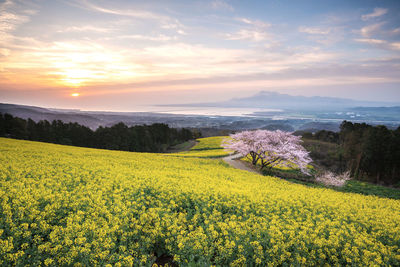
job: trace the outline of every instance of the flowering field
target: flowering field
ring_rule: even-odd
[[[194,153],[189,158],[180,154],[153,154],[98,150],[0,138],[0,265],[73,265],[77,263],[84,265],[150,265],[163,258],[184,265],[195,263],[202,265],[291,265],[400,265],[400,201],[379,197],[337,192],[329,189],[312,188],[231,168],[219,159],[197,158],[196,154],[207,150],[207,139],[202,141],[202,150],[193,150],[184,154]],[[210,143],[218,141],[209,138]]]

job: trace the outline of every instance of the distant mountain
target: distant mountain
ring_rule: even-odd
[[[158,123],[164,123],[177,128],[186,127],[213,129],[217,131],[223,129],[227,130],[264,129],[272,130],[279,129],[287,131],[300,130],[337,130],[340,124],[344,120],[356,122],[364,122],[374,125],[385,125],[392,129],[399,127],[400,119],[400,105],[396,107],[388,107],[389,103],[371,102],[365,102],[347,99],[320,97],[309,97],[293,96],[268,92],[260,92],[254,96],[246,98],[238,98],[223,102],[191,105],[185,107],[204,107],[212,109],[214,107],[222,108],[226,107],[235,108],[265,108],[261,111],[256,111],[245,116],[239,115],[235,116],[227,115],[216,116],[202,115],[192,115],[145,112],[118,112],[96,111],[83,111],[75,109],[55,109],[13,104],[0,104],[0,113],[7,113],[25,119],[31,118],[35,121],[46,120],[50,121],[59,120],[66,122],[76,122],[96,130],[99,126],[110,126],[122,122],[129,126]],[[267,109],[281,109],[278,113]]]
[[[400,106],[400,102],[389,102],[365,101],[343,98],[328,97],[314,96],[310,97],[304,96],[297,96],[268,91],[261,91],[252,96],[241,98],[234,98],[230,100],[221,102],[187,104],[167,105],[170,106],[175,106],[206,107],[247,108],[257,108],[286,110],[299,111],[333,111],[359,107],[387,107]]]
[[[14,116],[26,119],[30,118],[35,121],[45,120],[49,121],[60,120],[67,123],[70,122],[76,122],[82,125],[84,125],[92,129],[96,129],[100,126],[111,126],[117,123],[122,122],[129,126],[134,125],[152,124],[158,122],[166,122],[175,127],[173,119],[167,120],[163,118],[168,115],[144,112],[117,112],[95,111],[83,111],[76,109],[60,109],[44,108],[32,106],[12,104],[6,104],[0,103],[0,113],[8,113]]]
[[[46,120],[51,121],[56,120],[60,120],[64,122],[76,122],[94,129],[99,126],[105,124],[100,119],[85,113],[80,113],[77,111],[72,112],[69,110],[55,110],[38,107],[32,106],[21,105],[11,104],[4,104],[0,103],[0,113],[8,113],[14,116],[19,117],[25,119],[29,118],[37,122],[41,120]]]
[[[32,106],[0,103],[0,113],[6,113],[25,119],[29,118],[37,122],[41,120],[53,121],[54,120],[60,120],[64,122],[76,122],[92,129],[96,129],[100,126],[110,126],[122,122],[129,126],[136,125],[140,125],[158,123],[163,123],[167,124],[171,127],[179,128],[183,127],[187,128],[191,127],[202,128],[216,128],[239,129],[242,127],[256,128],[264,126],[272,119],[266,118],[261,120],[249,121],[245,118],[234,116],[216,116],[194,115],[175,114],[146,112],[119,112],[97,111],[83,111],[75,109],[60,109],[44,108]]]
[[[250,107],[263,108],[278,109],[301,110],[333,110],[346,108],[363,107],[380,107],[399,106],[400,103],[377,102],[356,100],[343,98],[326,97],[316,96],[311,97],[301,96],[296,96],[267,91],[261,91],[253,96],[244,98],[235,98],[231,100],[214,104],[218,106],[229,107]]]

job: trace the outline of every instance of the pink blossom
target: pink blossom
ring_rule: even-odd
[[[247,156],[251,158],[253,164],[256,165],[259,161],[261,164],[261,168],[271,168],[277,165],[293,167],[296,166],[304,173],[309,175],[307,165],[312,161],[308,153],[301,144],[301,138],[290,133],[281,131],[256,130],[254,131],[245,131],[230,135],[231,139],[225,141],[223,145],[226,149],[230,149],[243,156]]]

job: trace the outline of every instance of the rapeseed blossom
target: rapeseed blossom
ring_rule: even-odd
[[[219,159],[206,158],[229,153],[215,146],[221,139],[200,139],[201,149],[175,154],[136,153],[72,147],[0,138],[0,265],[11,265],[57,266],[61,265],[92,266],[151,266],[161,255],[167,255],[180,265],[184,266],[193,263],[200,265],[237,266],[255,265],[266,266],[292,265],[337,266],[345,265],[366,266],[400,265],[400,201],[379,197],[337,192],[329,189],[309,187],[232,168]],[[213,144],[207,149],[207,141]]]

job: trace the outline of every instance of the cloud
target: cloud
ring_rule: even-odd
[[[89,25],[86,25],[82,26],[73,26],[64,28],[57,31],[58,32],[93,32],[106,33],[111,31],[114,29],[109,28],[97,27]]]
[[[229,40],[247,40],[257,42],[263,41],[268,39],[269,35],[266,31],[256,30],[242,29],[237,32],[232,34],[226,34],[226,39]]]
[[[400,33],[400,26],[399,28],[393,29],[391,32],[392,35],[396,35]]]
[[[179,20],[170,18],[170,20],[162,22],[160,27],[163,29],[167,30],[171,30],[175,31],[178,34],[182,35],[186,35],[187,34],[184,29],[186,28],[183,24],[179,22]]]
[[[19,14],[23,12],[18,12],[14,10],[15,8],[15,4],[11,1],[8,0],[0,5],[0,32],[4,33],[6,32],[10,32],[14,30],[20,25],[29,21],[29,16],[28,16],[24,14]]]
[[[215,0],[211,2],[211,7],[216,10],[225,10],[233,12],[234,10],[233,6],[229,4],[225,1],[221,0]]]
[[[326,35],[330,33],[331,31],[332,30],[328,28],[324,29],[319,27],[306,27],[302,26],[300,27],[299,28],[299,32],[301,32],[316,35]]]
[[[399,82],[398,71],[400,71],[398,61],[387,60],[375,61],[365,61],[363,65],[355,64],[331,64],[323,66],[313,66],[297,68],[287,68],[271,73],[267,72],[239,73],[241,74],[233,73],[215,74],[211,76],[194,78],[185,78],[177,79],[173,77],[169,79],[153,79],[149,81],[120,84],[116,84],[94,85],[85,88],[89,89],[92,88],[107,94],[112,94],[118,92],[134,92],[145,88],[150,91],[171,89],[178,90],[197,89],[218,90],[221,88],[235,88],[258,87],[295,87],[314,86],[319,85],[324,86],[350,84],[365,84],[395,82]]]
[[[373,45],[379,48],[387,50],[400,50],[400,42],[390,42],[385,40],[369,38],[361,38],[357,39],[353,39],[356,41],[361,43],[365,43],[371,45]]]
[[[271,24],[263,21],[257,20],[253,20],[245,18],[237,18],[236,20],[245,24],[246,24],[259,28],[263,28],[265,29],[271,27]]]
[[[30,21],[30,15],[37,13],[35,10],[26,10],[22,9],[13,2],[8,0],[1,4],[0,5],[0,44],[7,47],[17,38],[14,34],[15,30],[21,25]]]
[[[73,5],[77,6],[84,9],[123,17],[128,17],[136,19],[145,20],[150,20],[155,21],[160,24],[160,28],[165,29],[175,30],[175,32],[181,35],[186,35],[186,32],[184,30],[185,26],[176,18],[170,17],[170,16],[148,11],[144,10],[136,9],[118,9],[105,7],[95,4],[88,0],[82,0],[80,1],[76,0]]]
[[[161,28],[166,29],[177,29],[182,27],[184,26],[180,23],[178,22],[180,21],[174,21],[176,22],[171,22],[165,23],[161,25]]]
[[[138,40],[157,41],[166,41],[175,40],[178,38],[175,36],[169,36],[161,34],[160,34],[156,36],[152,36],[135,34],[133,35],[122,35],[115,38],[124,39],[133,39]]]
[[[10,52],[12,52],[8,49],[4,48],[0,48],[0,55],[2,56],[6,56],[10,55]]]
[[[291,85],[330,82],[358,82],[363,80],[392,79],[376,69],[361,68],[365,64],[373,64],[359,60],[362,56],[374,58],[382,54],[393,58],[400,50],[400,44],[393,34],[400,31],[394,27],[385,32],[380,31],[393,24],[370,20],[353,32],[347,27],[356,25],[354,19],[340,22],[322,21],[300,27],[295,24],[272,24],[266,21],[243,17],[214,15],[208,3],[206,8],[211,14],[202,15],[185,14],[183,10],[175,10],[173,5],[157,6],[149,11],[137,9],[135,4],[125,1],[119,4],[131,6],[125,9],[116,2],[87,0],[83,3],[76,0],[75,7],[80,3],[79,17],[72,13],[63,13],[68,21],[62,30],[59,18],[50,15],[47,24],[52,27],[42,27],[43,20],[31,15],[35,12],[23,12],[24,6],[14,6],[11,1],[5,1],[7,8],[0,11],[0,27],[13,41],[5,40],[0,47],[0,81],[7,81],[7,85],[30,86],[67,87],[92,85],[94,94],[99,86],[110,91],[124,89],[133,91],[159,88],[168,90],[176,86],[182,89],[207,87],[210,83],[213,88],[250,86],[255,85]],[[399,60],[391,67],[386,64],[383,69],[386,73],[398,71]],[[339,48],[328,49],[319,43],[331,44],[342,41]],[[18,27],[31,20],[29,27],[32,31],[19,31]],[[373,52],[367,54],[359,51],[360,46]],[[388,50],[383,53],[376,53],[376,48]],[[343,62],[353,62],[351,66],[342,66]],[[78,33],[74,34],[60,34],[56,31]],[[59,1],[60,6],[71,2]],[[227,40],[241,40],[247,42],[236,42]],[[217,8],[223,2],[216,1]],[[187,31],[191,36],[183,38]],[[188,24],[183,26],[179,19]]]
[[[364,27],[360,29],[360,31],[361,35],[365,37],[369,37],[373,34],[380,31],[382,26],[386,23],[384,22],[379,22],[381,23],[372,24]]]
[[[268,31],[268,28],[270,28],[271,24],[262,21],[256,20],[252,20],[245,18],[237,18],[236,20],[248,26],[245,28],[239,29],[237,32],[233,33],[229,33],[225,34],[225,39],[228,40],[246,40],[254,42],[259,42],[264,41],[268,39],[271,39],[271,36]]]
[[[85,41],[71,41],[67,42],[60,42],[44,43],[32,49],[27,48],[23,49],[14,50],[12,54],[0,61],[4,66],[3,74],[11,81],[17,81],[23,79],[25,83],[31,86],[39,84],[48,86],[57,85],[77,86],[85,83],[106,81],[104,80],[115,81],[122,80],[133,76],[138,65],[129,61],[125,51],[116,51],[98,44]]]
[[[5,1],[4,2],[0,4],[0,11],[4,12],[5,11],[14,6],[16,5],[12,2],[14,1],[8,0],[7,0]]]
[[[314,64],[320,62],[327,62],[335,57],[336,55],[314,50],[289,54],[281,53],[261,53],[257,50],[218,48],[211,48],[206,46],[175,42],[161,45],[155,44],[141,48],[129,47],[121,47],[120,49],[97,42],[77,40],[73,41],[63,41],[48,43],[35,43],[34,48],[27,48],[15,50],[6,58],[0,57],[0,61],[4,67],[3,75],[10,81],[14,81],[17,85],[22,80],[32,86],[42,84],[49,86],[81,86],[89,84],[119,84],[132,81],[150,81],[154,79],[163,79],[167,80],[222,75],[229,73],[233,75],[263,71],[269,72],[306,64]],[[169,40],[168,36],[125,35],[117,38],[160,41]],[[3,50],[1,54],[9,54],[9,50]]]
[[[162,20],[170,19],[169,18],[169,17],[151,12],[142,10],[140,10],[124,9],[126,10],[108,8],[97,5],[91,2],[86,0],[81,0],[83,1],[77,1],[76,4],[80,7],[94,11],[103,13],[116,15],[120,16],[124,16],[133,17],[141,19]]]
[[[355,39],[355,41],[363,43],[371,44],[375,45],[380,44],[384,44],[388,43],[384,40],[369,38],[357,38],[359,39]]]
[[[394,42],[390,43],[390,46],[395,50],[400,50],[400,42]]]
[[[26,22],[30,20],[29,19],[27,16],[21,15],[5,11],[4,10],[0,16],[0,31],[7,32],[9,32],[15,29],[17,26]]]
[[[388,9],[382,8],[375,8],[373,12],[368,14],[363,15],[361,16],[362,20],[366,21],[371,19],[385,15],[388,11]]]

